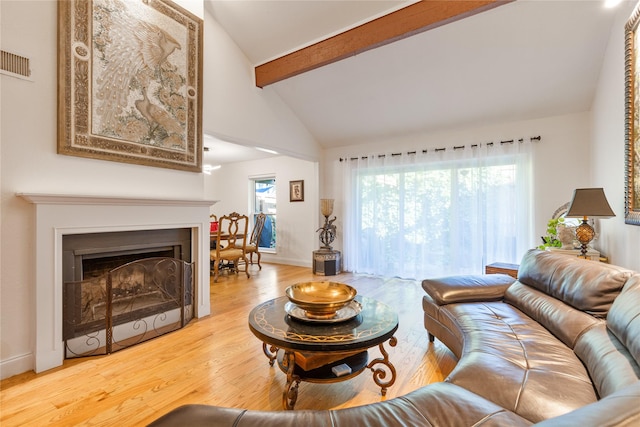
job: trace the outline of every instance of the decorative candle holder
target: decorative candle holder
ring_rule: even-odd
[[[320,200],[321,204],[321,211],[323,215],[323,216],[328,217],[332,214],[333,210],[334,200],[332,199],[322,199]]]
[[[320,231],[319,239],[322,244],[321,249],[332,250],[331,243],[335,240],[336,230],[336,226],[332,224],[336,219],[335,215],[331,221],[329,218],[333,211],[334,199],[321,199],[321,211],[325,219],[324,226],[315,231]]]

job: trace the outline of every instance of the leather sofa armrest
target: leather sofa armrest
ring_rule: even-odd
[[[218,427],[235,426],[246,410],[234,408],[226,408],[201,404],[186,404],[170,411],[149,424],[148,427],[181,427],[185,426],[194,427],[206,426],[211,427]]]
[[[462,275],[431,279],[426,279],[422,281],[422,286],[426,293],[439,305],[464,302],[497,301],[502,299],[506,290],[516,279],[506,274],[490,274],[486,275]]]

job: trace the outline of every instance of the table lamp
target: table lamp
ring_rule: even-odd
[[[315,231],[320,231],[320,235],[319,237],[322,244],[322,249],[332,250],[331,243],[334,241],[336,232],[336,226],[332,224],[336,219],[336,217],[330,220],[329,218],[333,211],[334,199],[320,199],[321,205],[321,211],[325,219],[324,226]]]
[[[586,258],[587,250],[587,246],[595,236],[595,230],[587,221],[589,217],[611,218],[615,216],[606,198],[603,188],[585,188],[574,190],[574,194],[571,202],[565,217],[582,217],[583,221],[576,229],[576,238],[581,244],[581,253],[582,257]]]

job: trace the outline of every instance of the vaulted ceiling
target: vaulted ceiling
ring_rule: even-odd
[[[604,9],[602,0],[518,0],[346,58],[276,82],[270,85],[292,109],[322,146],[329,147],[357,144],[390,136],[528,119],[586,111],[590,109],[616,10]],[[206,0],[205,6],[256,67],[295,51],[415,3],[411,1],[282,1],[260,0],[228,1]]]

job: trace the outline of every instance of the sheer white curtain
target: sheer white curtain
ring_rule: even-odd
[[[517,262],[529,247],[532,227],[530,214],[531,180],[530,174],[531,142],[516,142],[509,144],[480,145],[412,153],[376,155],[341,161],[338,167],[342,172],[344,197],[344,237],[343,246],[344,268],[349,271],[386,276],[419,279],[452,274],[481,273],[488,262]]]

